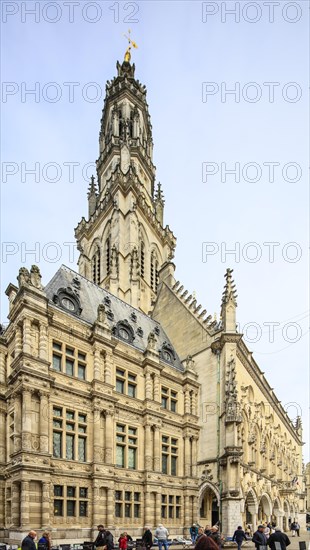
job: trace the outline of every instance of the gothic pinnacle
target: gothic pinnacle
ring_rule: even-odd
[[[236,332],[236,311],[237,303],[236,299],[237,297],[235,285],[232,276],[233,269],[227,268],[225,275],[226,281],[222,298],[221,311],[221,315],[223,326],[224,332]]]

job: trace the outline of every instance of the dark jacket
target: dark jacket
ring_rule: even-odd
[[[289,539],[286,534],[280,531],[275,531],[275,533],[271,534],[269,538],[267,543],[269,547],[273,550],[275,550],[275,542],[280,542],[282,550],[286,550],[286,547],[291,543]]]
[[[144,533],[142,537],[142,540],[145,546],[149,548],[153,545],[153,541],[152,534],[150,530],[151,529],[147,529]]]
[[[105,531],[99,531],[96,540],[94,542],[94,546],[97,547],[101,547],[105,545],[104,538],[105,540]]]
[[[107,550],[113,550],[114,546],[113,537],[112,533],[110,531],[106,530],[104,533],[104,546],[107,546]]]
[[[212,538],[207,536],[203,533],[197,540],[195,546],[195,550],[218,550],[218,546],[217,545]]]
[[[23,539],[21,546],[21,549],[24,550],[36,550],[36,546],[33,538],[28,535]]]
[[[220,531],[212,531],[210,535],[207,537],[209,538],[212,540],[213,540],[217,547],[217,549],[220,547],[223,542],[223,540],[222,535],[218,532]]]
[[[267,544],[267,538],[264,533],[257,530],[254,534],[252,540],[255,544],[255,548],[259,548],[259,546],[266,546]]]
[[[232,540],[237,542],[241,542],[243,540],[247,540],[245,534],[245,532],[241,529],[237,529],[234,533],[233,538]]]

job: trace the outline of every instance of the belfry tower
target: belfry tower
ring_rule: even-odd
[[[97,161],[97,178],[91,178],[88,194],[88,221],[83,217],[75,231],[79,252],[79,273],[135,307],[139,308],[146,313],[150,312],[156,295],[160,272],[165,276],[173,271],[172,259],[176,243],[176,239],[169,227],[163,225],[164,201],[161,185],[155,186],[155,167],[153,163],[153,150],[152,129],[146,96],[146,89],[135,77],[135,65],[130,63],[130,55],[127,50],[123,64],[117,63],[117,77],[107,83],[99,140],[99,157]]]

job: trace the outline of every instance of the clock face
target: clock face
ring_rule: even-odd
[[[127,330],[123,328],[120,328],[119,331],[119,335],[122,339],[127,340],[129,340],[129,334]]]
[[[75,309],[75,305],[71,299],[70,301],[70,299],[66,297],[62,299],[61,303],[63,307],[71,311],[74,311]]]

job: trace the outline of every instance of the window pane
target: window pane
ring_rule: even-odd
[[[161,509],[161,516],[162,518],[166,518],[166,506],[162,506]]]
[[[67,420],[74,420],[74,412],[72,411],[67,411],[66,416]]]
[[[176,508],[176,518],[179,519],[180,519],[181,515],[180,517],[180,508],[178,505]]]
[[[83,426],[79,425],[78,430],[80,433],[86,433],[86,426]]]
[[[87,515],[87,502],[83,501],[80,501],[79,504],[79,516],[82,517],[86,517]]]
[[[168,472],[168,456],[166,455],[162,455],[162,473],[167,474]]]
[[[67,517],[71,517],[75,516],[75,501],[67,500]]]
[[[72,356],[74,356],[74,349],[67,347],[66,348],[66,354]]]
[[[61,458],[62,456],[62,434],[58,432],[53,432],[53,456],[57,458]]]
[[[134,504],[134,516],[135,518],[139,518],[140,516],[140,505],[138,504]]]
[[[171,475],[177,475],[177,457],[172,456],[171,459]]]
[[[171,400],[171,410],[172,412],[176,412],[176,403],[177,405],[176,401]]]
[[[57,355],[53,354],[53,369],[57,371],[61,371],[61,357]]]
[[[135,397],[136,395],[136,386],[132,384],[128,383],[128,396]]]
[[[86,354],[83,353],[79,351],[78,354],[78,359],[82,361],[86,361]]]
[[[140,501],[140,496],[141,496],[139,492],[135,492],[134,495],[134,500],[136,501]]]
[[[66,437],[66,459],[69,460],[74,460],[74,436],[72,435],[67,434]]]
[[[122,504],[117,502],[115,504],[115,517],[122,517]]]
[[[124,467],[124,447],[122,446],[117,445],[116,448],[116,465],[120,467]]]
[[[68,486],[67,489],[67,497],[75,497],[75,487],[73,486]]]
[[[122,370],[118,369],[117,368],[116,373],[118,376],[123,376],[124,378],[125,372]]]
[[[169,504],[173,504],[173,499],[174,497],[173,496],[169,496]]]
[[[78,457],[79,461],[84,462],[86,462],[86,438],[82,437],[79,437],[78,440]]]
[[[167,495],[162,495],[162,503],[165,503],[167,500]]]
[[[177,439],[172,438],[171,441],[171,445],[177,445]]]
[[[130,501],[131,499],[131,492],[129,491],[125,491],[125,501]]]
[[[53,348],[57,350],[61,351],[61,346],[62,348],[61,344],[54,341],[53,344]]]
[[[128,448],[128,468],[135,469],[136,467],[136,449],[134,448]]]
[[[137,380],[136,379],[136,375],[135,375],[128,373],[128,380],[133,381]]]
[[[166,409],[167,407],[168,402],[168,398],[163,396],[162,397],[162,407]]]
[[[72,376],[73,376],[74,370],[74,361],[67,359],[66,360],[66,374]]]
[[[67,422],[66,425],[66,430],[69,431],[74,431],[74,424],[70,423]]]
[[[79,362],[78,367],[78,378],[83,379],[81,380],[85,380],[86,376],[86,368],[83,364],[82,366]]]
[[[54,500],[54,516],[63,516],[63,501],[61,500]]]
[[[124,381],[123,381],[119,379],[117,379],[116,382],[116,391],[120,393],[124,393]]]
[[[128,430],[128,434],[133,435],[135,435],[137,431],[137,429],[135,428],[129,427]]]
[[[173,506],[169,506],[169,518],[172,519],[174,515],[173,512]]]
[[[115,500],[121,500],[122,498],[122,492],[120,491],[115,491]]]
[[[62,417],[62,409],[60,408],[54,407],[53,410],[53,415],[57,417]]]
[[[54,488],[54,496],[63,496],[63,486],[57,485],[55,485]]]
[[[78,421],[82,423],[86,423],[86,415],[84,414],[79,413],[78,416]]]
[[[124,432],[125,430],[125,426],[121,425],[117,425],[117,431],[120,432]]]
[[[81,487],[79,490],[79,496],[83,498],[87,498],[88,490],[89,489]]]
[[[131,504],[127,503],[125,503],[125,516],[126,518],[130,518],[131,516]]]
[[[56,428],[62,428],[62,421],[60,420],[55,420],[54,418],[53,423],[53,427]]]

